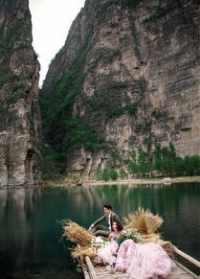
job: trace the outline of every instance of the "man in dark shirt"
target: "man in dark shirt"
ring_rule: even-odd
[[[102,216],[93,223],[91,225],[89,228],[90,231],[96,236],[103,236],[107,237],[110,233],[112,230],[112,225],[114,221],[122,226],[122,224],[119,216],[112,210],[112,206],[108,204],[105,204],[103,208],[104,212],[104,215]],[[104,221],[106,221],[107,225],[108,226],[99,225]]]

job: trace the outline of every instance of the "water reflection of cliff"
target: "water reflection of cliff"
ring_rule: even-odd
[[[72,188],[66,193],[67,197],[67,201],[69,199],[73,200],[72,205],[69,201],[69,206],[71,206],[70,211],[76,211],[76,216],[87,213],[87,214],[92,215],[97,211],[102,214],[102,208],[104,203],[111,203],[114,209],[119,212],[123,216],[125,216],[131,212],[135,211],[138,207],[149,208],[154,212],[158,212],[164,214],[166,211],[174,216],[178,210],[180,206],[180,192],[176,187],[173,191],[173,187],[157,187],[159,188],[148,186],[132,187],[118,186],[120,187],[112,186],[107,187],[98,187],[78,188],[76,189]]]
[[[34,212],[40,199],[41,192],[39,188],[35,188],[29,189],[22,188],[18,189],[0,189],[0,225],[2,229],[0,231],[0,264],[1,274],[12,273],[25,263],[28,255],[31,256],[31,253],[34,253],[34,249],[36,249],[37,242],[34,238],[34,233],[32,230],[33,226],[30,226],[31,220],[33,218]],[[29,246],[29,252],[27,250]]]
[[[73,205],[74,209],[80,211],[81,208],[85,208],[87,212],[93,212],[94,208],[99,211],[102,211],[102,207],[104,203],[111,203],[115,209],[115,210],[120,212],[124,216],[140,207],[147,208],[154,212],[158,212],[165,215],[165,211],[166,213],[174,216],[181,210],[183,206],[183,202],[191,202],[192,194],[194,190],[190,193],[189,194],[188,188],[186,192],[187,185],[182,185],[181,188],[174,185],[170,186],[157,187],[149,185],[149,186],[130,187],[120,186],[98,187],[78,188],[76,189],[72,188],[68,191],[67,195],[69,199],[73,200]]]

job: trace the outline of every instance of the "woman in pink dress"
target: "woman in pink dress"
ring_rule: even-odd
[[[153,243],[145,243],[143,244],[139,243],[135,243],[133,240],[130,239],[123,241],[119,248],[116,261],[115,270],[129,273],[130,279],[134,279],[167,278],[171,271],[172,267],[172,261],[164,250],[159,244]]]
[[[109,240],[108,244],[104,247],[99,249],[97,253],[97,256],[100,262],[104,264],[109,264],[111,267],[115,265],[117,254],[117,253],[119,246],[117,242],[117,239],[121,232],[123,228],[122,228],[121,224],[117,223],[118,222],[113,222],[112,228],[112,232],[110,233],[108,238]]]
[[[131,239],[126,240],[122,242],[120,247],[117,242],[117,238],[121,231],[116,223],[113,223],[113,231],[110,235],[110,241],[105,247],[100,249],[97,254],[102,263],[107,264],[114,268],[114,270],[128,273],[130,279],[148,279],[167,278],[171,271],[172,267],[172,261],[164,250],[159,244],[153,243],[146,243],[142,244],[140,243],[136,243]]]

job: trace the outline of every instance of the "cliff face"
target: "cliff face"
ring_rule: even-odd
[[[32,47],[32,34],[31,17],[28,5],[28,0],[0,0],[0,120],[0,185],[32,183],[37,182],[40,176],[38,166],[38,152],[40,117],[38,102],[38,90],[39,64],[35,53]]]
[[[185,155],[200,154],[200,11],[200,7],[197,0],[171,0],[165,1],[153,0],[149,1],[109,0],[96,1],[92,0],[87,0],[84,7],[74,22],[72,26],[65,45],[52,62],[44,85],[42,99],[43,110],[48,107],[48,113],[44,113],[44,125],[47,142],[66,157],[66,170],[92,176],[98,168],[107,165],[114,165],[119,168],[126,168],[126,163],[133,149],[141,147],[151,153],[157,143],[166,146],[173,142],[179,155]]]

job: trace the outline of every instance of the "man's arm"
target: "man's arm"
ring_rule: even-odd
[[[95,222],[91,224],[90,228],[92,228],[99,224],[100,223],[105,219],[105,215],[102,216],[95,221]]]

